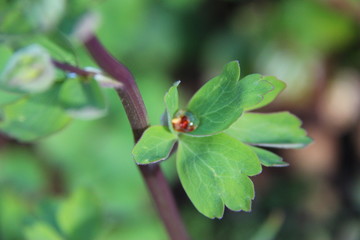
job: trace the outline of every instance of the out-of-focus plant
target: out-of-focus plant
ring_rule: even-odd
[[[11,137],[24,142],[33,142],[61,130],[74,119],[99,119],[108,113],[105,88],[110,88],[118,94],[121,99],[132,129],[136,144],[133,150],[133,156],[148,186],[164,224],[171,238],[176,239],[189,239],[178,212],[172,194],[159,166],[159,162],[168,158],[177,142],[176,159],[178,174],[184,189],[195,206],[201,213],[210,218],[222,218],[225,206],[234,211],[251,211],[251,202],[255,195],[254,186],[249,177],[259,174],[263,166],[286,166],[281,157],[261,147],[299,148],[305,146],[312,141],[300,127],[301,122],[294,116],[287,112],[263,114],[249,112],[271,103],[285,87],[284,83],[274,77],[253,74],[240,79],[240,67],[237,61],[230,62],[224,68],[222,73],[209,81],[193,96],[185,108],[179,107],[177,87],[179,82],[172,86],[165,96],[166,111],[164,115],[163,125],[149,127],[147,114],[142,98],[132,75],[126,67],[111,56],[94,34],[98,21],[97,15],[93,12],[92,7],[97,1],[34,1],[19,0],[1,3],[0,50],[1,73],[0,78],[0,100],[1,112],[0,131]],[[78,239],[82,238],[90,239],[91,232],[83,229],[95,229],[97,213],[86,210],[86,206],[92,206],[93,202],[86,192],[79,192],[53,212],[53,217],[49,220],[55,223],[55,227],[48,224],[45,218],[36,222],[24,233],[28,239]],[[79,67],[74,46],[84,45],[100,69]],[[67,221],[75,211],[78,218]]]

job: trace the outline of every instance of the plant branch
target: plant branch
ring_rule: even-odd
[[[112,56],[107,51],[95,36],[92,36],[86,40],[84,44],[87,49],[99,66],[112,77],[123,84],[122,88],[117,90],[119,96],[123,104],[133,132],[135,142],[138,141],[145,130],[148,126],[148,119],[146,110],[140,93],[133,77],[129,70]],[[153,164],[149,165],[138,165],[141,173],[146,183],[157,208],[159,214],[171,239],[176,240],[185,240],[190,239],[188,235],[179,213],[172,193],[168,183],[164,176],[159,164]]]
[[[94,75],[95,73],[88,71],[82,69],[71,65],[69,64],[60,62],[56,60],[52,60],[52,62],[54,65],[54,66],[67,72],[73,73],[77,73],[76,74],[84,77],[88,77]]]

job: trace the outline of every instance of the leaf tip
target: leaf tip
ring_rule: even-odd
[[[240,64],[238,60],[233,60],[235,61],[232,61],[226,64],[224,68],[223,72],[228,72],[233,73],[233,74],[236,78],[236,80],[239,80],[240,78]]]
[[[176,81],[173,85],[174,87],[178,87],[181,82],[179,79],[178,81]]]

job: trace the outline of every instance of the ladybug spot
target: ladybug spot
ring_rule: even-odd
[[[195,120],[193,114],[192,114],[189,112],[179,111],[172,120],[172,125],[175,131],[179,132],[183,132],[185,133],[194,131],[196,129],[197,125],[194,120]]]

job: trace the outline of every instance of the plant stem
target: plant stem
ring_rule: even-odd
[[[135,142],[138,141],[145,130],[148,126],[148,119],[146,110],[140,93],[133,77],[129,70],[122,64],[112,57],[95,36],[92,36],[85,41],[85,46],[93,58],[102,69],[115,79],[125,85],[121,89],[117,89],[118,94],[123,104],[132,129]],[[139,168],[154,201],[158,212],[162,220],[171,239],[176,240],[187,240],[189,237],[182,221],[169,185],[158,163],[149,165],[138,165]]]
[[[96,74],[91,72],[90,72],[77,67],[73,66],[69,64],[60,62],[56,60],[52,60],[53,65],[58,68],[71,73],[74,73],[81,76],[86,77],[90,76]]]

